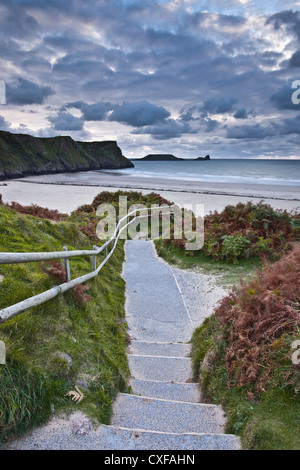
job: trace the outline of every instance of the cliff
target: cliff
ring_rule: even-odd
[[[116,169],[132,167],[134,166],[127,158],[123,156],[121,150],[115,141],[93,142],[77,142],[68,136],[62,136],[50,138],[39,138],[24,134],[14,134],[0,130],[0,179],[14,178],[23,176],[44,174],[106,169]]]

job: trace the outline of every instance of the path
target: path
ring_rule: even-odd
[[[130,383],[132,390],[131,394],[120,393],[114,405],[114,413],[110,426],[101,426],[93,431],[88,419],[80,413],[73,414],[69,421],[59,418],[53,418],[48,425],[33,431],[30,435],[11,444],[9,448],[20,449],[88,449],[123,450],[163,450],[240,449],[239,439],[235,436],[224,434],[225,417],[221,408],[214,405],[199,403],[200,396],[198,385],[192,382],[191,361],[189,357],[190,347],[188,342],[197,323],[194,308],[187,308],[187,301],[193,307],[195,299],[191,302],[182,295],[179,284],[184,280],[177,280],[173,270],[157,256],[152,242],[134,240],[126,242],[126,262],[124,266],[123,276],[126,282],[126,309],[129,332],[132,339],[128,356],[132,378]]]

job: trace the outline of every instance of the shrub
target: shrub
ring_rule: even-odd
[[[86,293],[84,293],[90,289],[90,287],[91,286],[87,285],[80,284],[74,288],[74,297],[76,301],[79,305],[83,305],[85,303],[89,302],[92,298],[91,296]]]
[[[239,288],[234,288],[230,295],[224,298],[216,312],[220,327],[223,331],[222,336],[226,346],[225,362],[228,373],[228,386],[237,385],[241,386],[254,384],[254,388],[251,393],[259,393],[263,391],[270,381],[274,370],[281,364],[280,375],[281,385],[293,385],[296,390],[299,386],[299,366],[293,365],[291,359],[291,338],[298,335],[300,324],[299,306],[300,302],[300,244],[297,244],[290,253],[272,265],[266,264],[262,272]]]
[[[5,204],[8,207],[19,213],[24,214],[31,215],[35,217],[52,220],[56,221],[60,221],[65,220],[66,216],[67,215],[63,214],[56,210],[49,210],[51,209],[41,207],[37,205],[33,204],[29,206],[24,206],[18,203],[13,201],[13,202]]]
[[[205,217],[204,224],[204,244],[202,250],[204,254],[211,257],[216,260],[224,260],[235,263],[240,259],[256,256],[273,258],[290,250],[292,242],[300,240],[300,213],[296,212],[288,213],[287,211],[277,210],[268,205],[261,202],[257,204],[249,203],[240,203],[235,206],[229,205],[220,213],[217,212],[211,213]],[[170,239],[169,244],[184,248],[185,240],[181,244],[176,240]]]
[[[52,276],[62,282],[66,282],[67,280],[67,276],[64,267],[61,262],[57,261],[51,261],[47,263],[42,263],[41,268],[42,271]]]
[[[236,263],[238,259],[246,257],[246,252],[251,242],[240,234],[235,235],[225,235],[220,239],[223,240],[222,247],[222,257],[229,261]]]
[[[96,229],[99,219],[96,215],[97,208],[102,204],[111,204],[115,207],[117,217],[119,214],[119,197],[126,195],[129,209],[132,204],[143,204],[147,207],[149,207],[153,204],[163,205],[161,204],[172,205],[172,203],[156,193],[151,193],[147,195],[143,195],[142,192],[130,191],[124,191],[120,190],[115,192],[104,191],[98,194],[90,205],[83,205],[71,213],[71,220],[79,224],[80,231],[97,242],[99,240],[96,233]]]

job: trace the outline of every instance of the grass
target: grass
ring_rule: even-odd
[[[98,277],[89,282],[86,293],[69,291],[64,295],[20,315],[0,326],[0,340],[5,342],[7,350],[7,364],[0,367],[0,441],[23,433],[31,427],[45,422],[53,412],[81,410],[97,423],[108,423],[112,412],[112,403],[118,391],[127,391],[127,381],[129,374],[126,352],[127,335],[124,310],[125,296],[125,286],[121,274],[124,253],[122,241],[113,256]],[[226,359],[230,341],[230,324],[221,325],[215,313],[195,330],[192,340],[192,356],[195,378],[200,381],[202,389],[209,402],[222,404],[228,415],[227,432],[240,434],[244,449],[300,449],[300,403],[292,384],[285,382],[286,373],[290,367],[291,340],[299,338],[283,332],[267,360],[272,360],[275,364],[264,392],[254,395],[255,384],[235,384]],[[117,198],[121,194],[102,193],[91,206],[85,206],[71,215],[54,221],[19,213],[11,208],[0,205],[0,251],[60,251],[68,240],[68,249],[91,248],[95,243],[95,206],[109,198]],[[43,291],[61,282],[62,268],[45,264],[30,263],[0,267],[0,309]],[[255,257],[240,261],[236,264],[214,259],[199,252],[189,253],[175,246],[167,245],[157,239],[156,246],[159,255],[178,267],[200,270],[217,276],[218,283],[226,287],[238,283],[241,275],[248,277],[263,263]],[[91,260],[86,257],[71,259],[72,278],[91,271]],[[66,394],[77,385],[85,396],[80,404],[76,404]],[[130,193],[134,201],[143,197],[140,193]],[[261,364],[263,374],[269,362]],[[280,291],[274,290],[275,297],[280,296]],[[246,294],[253,297],[253,288]],[[242,362],[235,367],[238,372]]]
[[[124,258],[123,242],[119,242],[116,251],[97,277],[88,282],[90,301],[82,304],[80,295],[76,297],[72,291],[15,317],[0,327],[0,340],[5,342],[7,354],[7,364],[0,366],[0,442],[20,434],[31,427],[44,422],[50,417],[52,412],[81,410],[96,422],[108,423],[112,412],[112,403],[118,391],[126,391],[129,372],[126,354],[127,328],[124,320],[125,284],[121,276],[122,265]],[[62,250],[67,240],[69,249],[91,249],[95,241],[80,231],[77,223],[68,221],[56,222],[18,213],[7,207],[0,205],[0,250],[9,252],[48,251]],[[0,308],[6,307],[45,290],[62,282],[47,272],[43,263],[28,263],[17,265],[0,265],[0,275],[4,276],[0,286]],[[86,258],[74,258],[70,261],[72,278],[91,272],[91,259]],[[68,391],[73,390],[76,382],[85,397],[78,406],[70,398],[65,396]]]
[[[4,341],[7,349],[7,364],[0,367],[0,442],[24,432],[34,426],[45,422],[53,412],[81,410],[96,423],[109,423],[114,399],[119,391],[128,392],[127,382],[129,377],[126,347],[129,340],[125,318],[125,283],[121,276],[124,253],[123,241],[119,241],[115,252],[98,276],[84,285],[85,290],[77,288],[20,315],[0,326],[0,341]],[[129,206],[133,203],[155,204],[166,202],[160,195],[152,193],[144,197],[141,192],[127,191],[103,192],[97,195],[92,204],[80,207],[69,216],[37,206],[24,207],[14,203],[9,206],[0,204],[0,251],[13,252],[28,252],[59,251],[67,244],[69,249],[92,249],[93,245],[100,243],[95,230],[100,218],[96,216],[96,209],[102,203],[112,203],[117,209],[119,196],[127,196]],[[61,263],[31,263],[0,266],[0,308],[4,308],[48,289],[63,282],[65,274]],[[70,259],[72,279],[91,271],[91,260],[88,256]],[[77,405],[66,393],[75,389],[76,384],[84,395],[84,399]],[[101,254],[97,263],[102,261]]]
[[[231,263],[220,260],[215,260],[211,257],[206,255],[201,251],[194,251],[191,256],[190,251],[186,251],[181,248],[170,245],[165,245],[161,239],[155,241],[156,250],[158,254],[169,263],[183,269],[191,269],[195,271],[202,272],[216,276],[216,284],[225,287],[230,287],[235,284],[239,284],[241,278],[246,278],[251,275],[262,266],[262,262],[260,258],[256,257],[240,260],[238,264]]]
[[[230,382],[225,360],[227,345],[223,339],[218,328],[216,315],[206,319],[202,326],[194,331],[192,342],[192,358],[195,378],[200,382],[202,392],[208,403],[221,404],[227,415],[227,421],[226,432],[240,435],[243,449],[256,450],[300,450],[300,402],[292,387],[288,386],[282,388],[281,379],[285,368],[290,367],[289,348],[285,347],[281,352],[269,386],[257,399],[250,399],[248,393],[251,387],[247,386],[227,386]],[[213,365],[209,362],[211,357]]]
[[[295,244],[292,250],[272,265],[265,265],[261,272],[249,279],[225,297],[213,315],[194,331],[192,339],[192,356],[194,376],[199,382],[206,399],[211,403],[221,404],[227,413],[227,432],[241,435],[243,449],[258,450],[300,450],[300,367],[292,362],[293,342],[300,339],[299,298],[299,279],[300,244]]]
[[[194,331],[191,342],[194,379],[200,383],[203,401],[221,405],[227,416],[226,433],[240,435],[243,450],[300,450],[300,402],[299,398],[300,378],[299,366],[293,366],[291,360],[292,350],[291,345],[293,341],[299,339],[300,329],[295,331],[281,330],[271,339],[266,330],[278,326],[272,324],[281,313],[271,309],[276,303],[269,304],[268,298],[282,300],[293,291],[295,298],[299,300],[299,290],[294,281],[289,282],[289,277],[294,276],[294,268],[299,270],[298,263],[286,262],[286,273],[280,273],[281,266],[277,262],[271,274],[271,268],[265,268],[262,260],[257,257],[239,260],[237,264],[221,260],[215,260],[201,251],[189,253],[180,247],[164,243],[161,239],[154,241],[158,254],[168,262],[181,268],[214,275],[216,283],[230,289],[236,284],[240,303],[232,297],[231,304],[240,310],[241,315],[237,315],[236,324],[242,321],[243,308],[248,304],[255,308],[257,295],[257,307],[265,304],[265,309],[257,313],[257,320],[251,320],[248,332],[241,331],[241,337],[246,337],[244,349],[237,350],[235,357],[228,356],[235,345],[233,322],[228,320],[220,323],[218,310]],[[265,321],[266,335],[262,344],[256,344],[259,355],[259,374],[251,383],[239,383],[239,375],[246,366],[249,354],[253,352],[255,344],[250,344],[252,332],[259,323],[263,326]],[[256,283],[255,279],[263,269],[269,269],[270,275],[269,292],[267,282]],[[287,309],[292,307],[299,311],[299,303],[292,297],[286,301]],[[278,288],[273,286],[278,275]],[[230,308],[230,301],[222,309]],[[262,276],[268,276],[268,272],[264,270]],[[248,339],[250,345],[248,350],[247,343]]]

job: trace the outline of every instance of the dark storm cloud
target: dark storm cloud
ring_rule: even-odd
[[[279,12],[273,15],[267,20],[266,24],[273,24],[276,30],[280,30],[284,25],[297,36],[296,37],[300,40],[300,11],[286,10],[285,11]]]
[[[277,109],[282,110],[297,110],[299,109],[299,105],[295,105],[292,101],[292,95],[294,90],[292,89],[291,84],[285,84],[279,89],[277,93],[271,95],[270,100]]]
[[[24,10],[20,9],[17,3],[5,2],[9,8],[8,10],[4,11],[1,20],[1,34],[5,36],[23,39],[30,39],[34,37],[39,28],[39,24],[35,18]],[[4,2],[0,2],[0,4]]]
[[[234,113],[234,118],[239,119],[247,119],[249,115],[249,114],[246,110],[246,109],[242,108],[244,109],[241,109],[237,110],[235,114]]]
[[[224,55],[220,46],[207,34],[191,34],[187,26],[183,29],[178,22],[178,28],[169,29],[168,20],[173,21],[170,13],[160,5],[155,5],[160,11],[156,14],[155,21],[151,20],[153,8],[145,2],[142,7],[136,3],[126,7],[123,2],[90,2],[90,6],[94,6],[94,10],[82,7],[76,2],[66,2],[60,3],[51,1],[44,6],[49,13],[49,23],[56,6],[60,5],[59,16],[54,20],[59,29],[61,16],[68,10],[67,17],[80,24],[81,18],[88,19],[95,28],[101,30],[106,46],[80,35],[80,28],[59,30],[55,33],[44,35],[43,45],[50,50],[64,52],[53,62],[53,72],[57,86],[61,85],[64,92],[67,88],[79,90],[78,97],[82,94],[94,101],[94,94],[99,92],[104,98],[103,91],[116,90],[117,98],[125,98],[125,92],[129,89],[134,101],[145,99],[145,94],[150,101],[159,101],[165,94],[167,99],[178,98],[178,90],[182,89],[186,93],[196,91],[201,80],[201,88],[205,87],[208,79],[222,73],[226,75],[234,72],[232,60]],[[217,30],[230,27],[234,29],[246,23],[246,19],[232,15],[204,15],[205,19],[213,23],[208,27]],[[18,4],[30,5],[34,14],[43,4],[37,1],[23,2]],[[182,22],[188,24],[191,15],[183,11]],[[159,23],[159,16],[163,17],[163,23]],[[28,56],[28,61],[34,60]],[[69,80],[70,86],[66,87]]]
[[[204,102],[202,108],[203,113],[218,114],[229,113],[233,111],[234,106],[237,102],[238,100],[236,98],[219,96],[219,97],[207,99]]]
[[[149,134],[153,138],[157,140],[167,140],[171,139],[178,138],[185,134],[193,134],[197,133],[197,130],[193,129],[188,122],[182,122],[178,120],[171,119],[167,119],[160,123],[150,126],[146,126],[140,129],[134,130],[130,133],[135,134]]]
[[[249,125],[235,126],[227,129],[227,137],[231,139],[265,139],[266,137],[283,136],[287,136],[296,134],[300,134],[300,113],[296,117],[292,118],[285,118],[282,122],[278,122],[272,121],[265,125]]]
[[[271,126],[264,126],[257,124],[252,126],[248,125],[238,126],[234,126],[228,129],[227,130],[227,137],[231,139],[263,139],[267,137],[276,135],[276,130]]]
[[[44,43],[52,48],[56,50],[66,50],[75,48],[76,46],[80,41],[76,40],[76,38],[72,38],[67,36],[61,35],[57,35],[59,36],[48,36],[44,37]]]
[[[84,120],[89,121],[100,121],[105,120],[106,117],[108,112],[112,110],[112,104],[109,102],[100,102],[92,104],[88,104],[81,101],[78,102],[68,103],[68,107],[73,107],[79,109],[83,114],[83,116]]]
[[[300,67],[300,50],[297,50],[292,56],[290,60],[290,67]]]
[[[7,92],[7,103],[19,105],[34,104],[43,104],[48,97],[54,94],[54,91],[48,86],[41,86],[28,80],[19,77],[18,81],[18,85],[14,86],[7,84],[6,88]]]
[[[299,113],[296,117],[292,118],[288,118],[284,119],[284,124],[280,129],[280,131],[281,135],[298,134],[300,134],[300,115]]]
[[[155,105],[145,100],[144,101],[129,103],[123,103],[120,105],[116,105],[113,111],[109,116],[109,120],[127,124],[136,127],[140,127],[154,124],[158,122],[162,122],[171,115],[167,110],[160,106]]]
[[[92,122],[110,122],[113,135],[114,123],[121,123],[128,127],[123,132],[133,133],[144,141],[181,139],[186,145],[191,137],[223,149],[229,138],[228,145],[235,143],[239,151],[243,137],[254,143],[251,152],[261,151],[256,141],[263,141],[272,136],[274,147],[282,148],[282,136],[288,136],[295,126],[290,115],[292,110],[298,109],[291,101],[291,81],[299,78],[297,70],[300,66],[300,12],[288,10],[267,16],[251,14],[239,1],[223,2],[214,0],[212,8],[208,1],[201,12],[202,3],[150,0],[141,1],[127,0],[88,0],[84,2],[73,0],[0,0],[1,13],[0,24],[0,54],[2,77],[8,85],[8,105],[37,105],[51,126],[36,132],[48,134],[64,131],[84,136]],[[71,108],[79,110],[83,115],[79,116]],[[10,125],[6,122],[0,122],[0,126]],[[22,77],[17,83],[15,77]],[[267,124],[269,117],[273,124]]]
[[[128,36],[124,37],[124,41],[109,49],[89,44],[89,52],[84,50],[74,51],[59,58],[53,66],[53,72],[58,79],[68,76],[73,82],[77,78],[79,90],[92,99],[97,94],[102,94],[107,90],[116,90],[118,97],[126,98],[126,92],[129,88],[133,99],[145,99],[145,93],[150,100],[158,100],[166,94],[170,98],[178,98],[178,88],[182,88],[186,85],[186,93],[188,89],[188,82],[194,81],[192,88],[198,86],[200,73],[203,73],[205,62],[216,56],[217,49],[213,41],[205,39],[196,39],[183,34],[177,34],[148,28],[137,32],[137,37],[133,38],[133,49]],[[61,47],[62,38],[58,39]],[[185,74],[181,73],[185,66]],[[129,51],[125,49],[128,43]],[[120,33],[124,35],[124,30]]]
[[[92,104],[88,104],[83,102],[75,102],[67,104],[69,108],[73,107],[79,109],[83,114],[84,121],[100,121],[107,120],[121,123],[136,127],[141,127],[151,125],[159,122],[163,122],[166,118],[170,117],[170,113],[164,108],[144,100],[137,102],[124,102],[121,104],[115,104],[108,102],[100,102]]]
[[[286,27],[288,31],[292,32],[297,39],[299,45],[300,41],[300,11],[287,10],[275,14],[268,19],[267,24],[273,24],[276,30],[282,30],[283,27]],[[292,68],[300,67],[300,49],[297,49],[292,55],[289,61],[289,66]]]
[[[180,119],[183,121],[191,121],[196,120],[199,118],[195,118],[193,114],[194,110],[194,107],[189,107],[189,106],[180,111]]]
[[[66,56],[61,59],[57,60],[53,67],[53,73],[57,75],[63,76],[67,76],[75,83],[77,87],[85,77],[93,76],[93,75],[97,76],[98,80],[100,81],[104,79],[108,80],[112,80],[114,78],[114,74],[112,70],[103,62],[87,58],[84,53],[80,59],[76,53],[74,57],[70,56]],[[77,81],[78,84],[76,84],[76,77]]]
[[[50,72],[51,70],[51,66],[50,62],[41,57],[35,57],[33,53],[32,55],[27,58],[26,58],[21,62],[21,66],[22,68],[31,72],[36,71],[36,73],[43,72]]]
[[[205,120],[205,132],[213,132],[219,126],[219,122],[215,120],[209,118]]]
[[[76,117],[69,113],[65,112],[60,112],[55,116],[50,116],[48,117],[48,121],[53,125],[53,129],[59,131],[80,131],[83,129],[84,121],[80,118]]]

